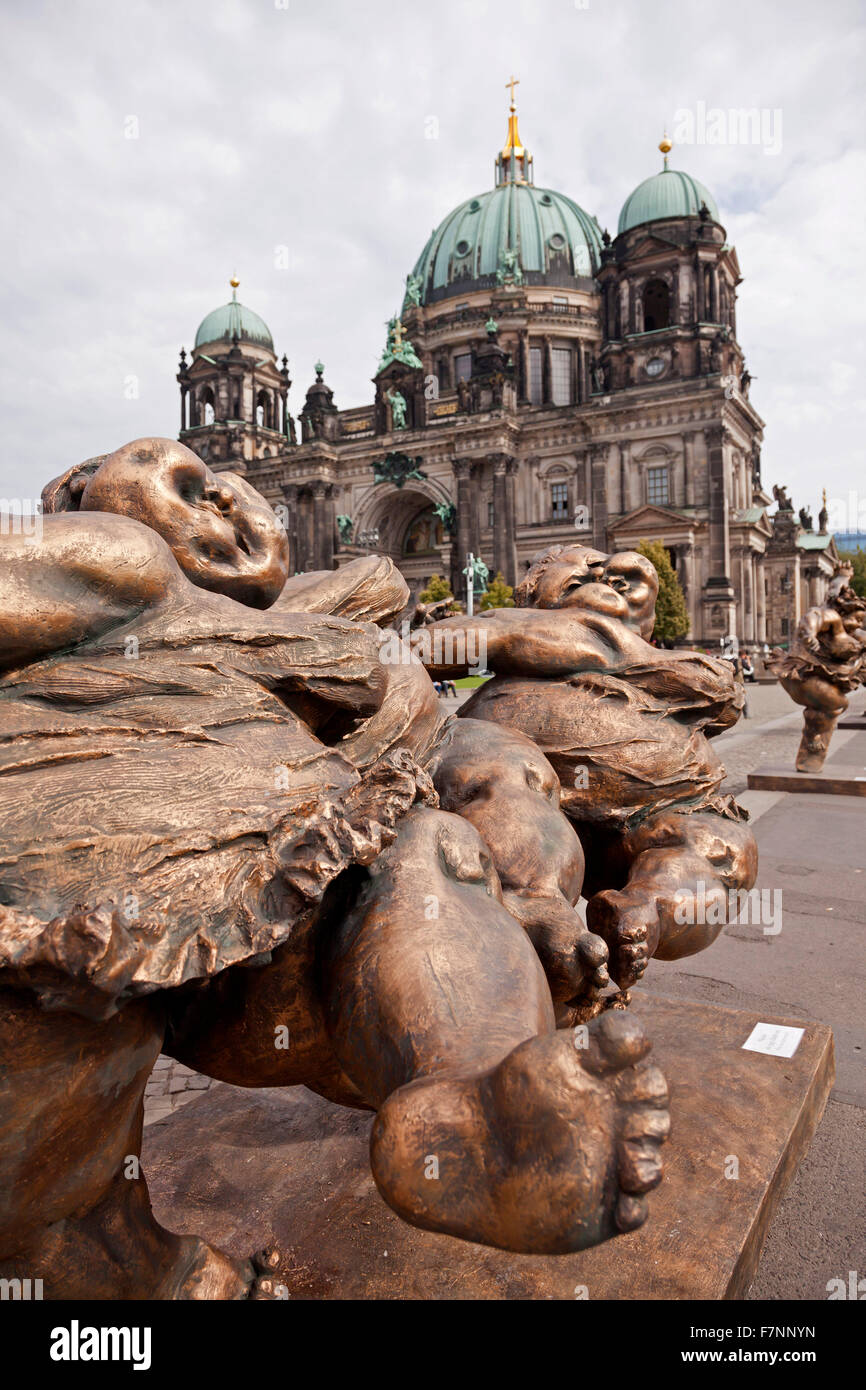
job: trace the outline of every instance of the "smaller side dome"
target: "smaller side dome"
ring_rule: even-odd
[[[713,221],[719,222],[718,208],[712,195],[702,183],[684,171],[668,169],[666,156],[664,169],[640,183],[626,199],[619,216],[618,235],[638,226],[657,220],[693,216],[697,216],[705,204]]]
[[[231,282],[232,288],[232,298],[230,302],[211,311],[201,322],[195,336],[194,349],[218,341],[229,341],[250,342],[274,353],[273,340],[269,328],[260,316],[238,301],[236,290],[239,282],[233,277]]]

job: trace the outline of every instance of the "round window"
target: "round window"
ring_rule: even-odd
[[[648,376],[652,377],[656,377],[664,371],[666,364],[663,358],[659,357],[653,357],[647,361],[645,369]]]
[[[552,205],[552,199],[549,193],[543,193],[541,196],[540,201],[543,205],[548,206]]]
[[[461,257],[467,255],[470,250],[470,244],[466,239],[461,239],[457,244],[455,250],[457,255]]]
[[[554,233],[549,239],[549,243],[550,247],[556,250],[562,249],[566,245],[565,237],[559,233]]]

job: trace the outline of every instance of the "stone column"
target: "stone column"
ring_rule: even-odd
[[[733,590],[730,577],[731,569],[728,501],[725,486],[725,462],[726,432],[722,423],[704,429],[708,455],[709,493],[709,536],[707,577],[705,582],[704,603],[710,619],[706,625],[711,636],[724,636],[732,633],[736,617]]]
[[[491,457],[493,472],[493,573],[501,572],[505,578],[507,567],[507,470],[508,456],[504,454],[496,454]]]
[[[452,463],[452,469],[456,484],[456,501],[457,521],[456,544],[452,548],[452,567],[451,584],[455,596],[461,596],[463,581],[462,571],[466,563],[466,556],[472,548],[473,514],[472,509],[471,464],[468,459],[454,459]]]
[[[631,511],[630,498],[631,450],[631,442],[621,442],[619,446],[620,462],[620,488],[619,507],[621,516]]]
[[[523,330],[519,336],[519,395],[520,403],[527,404],[530,398],[530,347],[528,330]]]
[[[285,527],[290,549],[290,575],[302,569],[300,550],[300,542],[298,508],[298,487],[294,485],[287,485],[283,491],[283,504],[285,508]]]
[[[719,424],[705,429],[704,434],[707,446],[709,493],[709,512],[711,573],[716,576],[730,577],[730,563],[729,510],[725,483],[726,479],[726,442],[728,437],[723,425]]]
[[[619,326],[620,330],[617,336],[620,338],[624,338],[630,330],[629,325],[629,317],[630,313],[629,304],[629,286],[627,281],[623,280],[620,284],[619,291],[619,311],[620,321]]]
[[[756,557],[755,570],[756,640],[762,643],[767,640],[766,596],[765,591],[766,579],[764,557]]]
[[[683,438],[684,442],[684,471],[685,501],[686,507],[694,507],[696,494],[695,477],[694,442],[695,436],[693,432],[686,432]]]
[[[671,326],[679,325],[681,320],[680,299],[679,265],[675,264],[672,270],[672,276],[670,290],[670,322]]]
[[[318,479],[312,486],[313,511],[312,562],[314,569],[322,569],[327,567],[325,558],[326,542],[326,500],[328,488],[326,483]]]
[[[591,522],[593,537],[593,547],[605,552],[607,545],[608,504],[607,499],[607,464],[608,446],[603,443],[590,446],[589,452],[591,473]]]
[[[690,541],[680,546],[678,557],[681,563],[678,567],[678,576],[685,596],[690,622],[690,628],[693,633],[696,629],[697,612],[696,603],[696,591],[694,567],[694,543]]]
[[[516,482],[518,470],[517,460],[509,456],[506,468],[506,566],[504,572],[507,584],[515,585],[518,581],[516,535]]]
[[[325,494],[321,507],[321,563],[323,569],[334,569],[336,520],[335,515],[335,489],[333,484],[329,483],[326,487]]]

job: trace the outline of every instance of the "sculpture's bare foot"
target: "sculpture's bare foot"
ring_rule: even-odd
[[[627,990],[639,981],[643,975],[659,943],[660,925],[657,907],[651,896],[645,893],[635,894],[627,888],[623,890],[605,890],[593,896],[587,905],[587,924],[607,942],[609,954],[608,970],[610,975],[621,990]]]
[[[804,736],[798,751],[795,765],[797,771],[801,773],[818,772],[823,768],[827,753],[827,746],[814,741],[810,742]]]
[[[548,896],[535,896],[506,890],[503,894],[503,904],[525,929],[540,960],[555,1002],[567,1001],[585,1006],[587,1019],[601,1010],[593,1007],[601,992],[611,984],[607,967],[608,949],[601,937],[588,930],[575,909]]]
[[[372,1168],[381,1193],[396,1212],[412,1224],[518,1252],[556,1254],[579,1250],[641,1225],[647,1216],[646,1194],[662,1179],[659,1147],[668,1134],[667,1087],[659,1069],[640,1064],[650,1048],[635,1018],[615,1011],[589,1023],[586,1034],[556,1033],[533,1038],[516,1047],[496,1068],[477,1078],[424,1077],[393,1092],[378,1114],[371,1141]]]
[[[556,1029],[572,1028],[586,1023],[610,1010],[625,1010],[630,1006],[631,998],[629,991],[617,990],[598,996],[589,1001],[578,999],[555,1005]]]

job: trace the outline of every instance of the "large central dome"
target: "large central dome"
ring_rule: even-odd
[[[525,183],[507,182],[465,202],[452,211],[432,233],[412,272],[418,284],[422,304],[495,281],[497,270],[509,264],[507,252],[516,252],[516,263],[527,283],[556,283],[595,275],[600,260],[601,236],[597,223],[566,195]]]
[[[518,283],[563,285],[594,276],[600,263],[601,233],[598,223],[565,194],[533,186],[531,157],[520,142],[513,104],[507,141],[496,162],[497,186],[459,205],[433,231],[414,268],[409,282],[422,305],[507,280]]]

